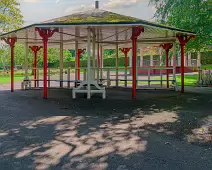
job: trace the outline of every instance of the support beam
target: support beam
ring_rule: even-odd
[[[81,70],[80,69],[80,58],[83,53],[84,53],[85,49],[78,49],[77,52],[77,65],[78,71],[77,69],[78,74],[77,77],[78,79],[76,80],[80,80],[81,79],[80,74]]]
[[[44,76],[43,74],[44,78],[44,83],[43,81],[44,89],[44,99],[47,99],[48,98],[48,94],[47,79],[48,59],[48,42],[49,38],[53,36],[54,33],[60,31],[57,29],[52,29],[54,30],[42,28],[41,29],[39,28],[35,28],[35,29],[43,39],[44,56],[44,61],[43,59],[44,67]]]
[[[100,70],[101,68],[100,78],[103,79],[103,75],[104,61],[104,50],[102,46],[100,46],[100,60],[101,58],[100,63]]]
[[[96,76],[95,72],[96,64],[96,38],[95,29],[92,29],[93,36],[92,39],[92,49],[93,55],[92,53],[93,57],[93,67],[92,74],[93,72],[92,76],[94,80],[95,78],[95,74]]]
[[[28,70],[28,60],[29,52],[29,48],[28,43],[25,43],[25,79],[28,80],[29,79]]]
[[[61,80],[60,85],[61,89],[63,86],[63,64],[64,50],[63,43],[60,43],[60,80]]]
[[[161,45],[166,52],[166,68],[169,68],[169,52],[170,50],[173,46],[173,44],[169,43],[167,44],[163,44]],[[166,77],[167,81],[167,88],[169,88],[169,70],[166,70],[166,75],[167,79]]]
[[[178,51],[177,55],[178,53],[177,58],[177,65],[180,66],[181,66],[181,51]]]
[[[160,66],[162,66],[163,62],[163,55],[162,50],[163,49],[159,48],[160,61]]]
[[[119,53],[119,45],[120,44],[116,43],[116,87],[120,86],[119,85],[119,79],[118,81],[119,75],[119,55],[118,57]],[[116,42],[120,41],[119,40],[119,36],[117,28],[116,30]]]
[[[143,49],[140,45],[140,67],[143,67]]]
[[[189,53],[185,53],[184,58],[184,66],[188,66],[188,55],[187,54]]]
[[[136,76],[137,74],[136,73],[137,67],[136,69],[137,65],[136,63],[137,61],[137,38],[140,36],[141,32],[144,32],[144,28],[141,26],[137,27],[133,27],[132,30],[132,38],[131,36],[132,44],[132,51],[133,55],[132,60],[132,72],[133,76],[132,74],[133,79],[132,94],[132,98],[135,99],[136,99],[136,83],[137,85],[136,81],[137,83]]]
[[[150,60],[150,66],[154,66],[154,59],[153,54],[151,49]]]
[[[98,27],[97,32],[97,65],[99,70],[100,66],[100,45],[99,41],[100,37],[100,31]]]
[[[201,67],[201,53],[202,52],[198,51],[197,62],[197,67]]]
[[[79,71],[78,73],[79,69],[78,71],[79,67],[78,69],[79,62],[78,64],[79,60],[78,53],[78,41],[76,41],[75,44],[75,80],[78,80],[79,79],[78,75]],[[77,87],[77,83],[75,83],[75,87]]]
[[[119,64],[118,55],[119,49],[118,51],[119,47],[118,49],[118,44],[116,44],[116,87],[118,87],[118,79],[119,75],[118,77],[119,71]]]
[[[33,71],[34,73],[34,86],[36,89],[37,85],[37,80],[36,82],[37,78],[37,55],[40,50],[42,47],[43,46],[30,46],[29,48],[31,49],[34,54],[34,67],[33,65],[34,69]]]
[[[129,65],[131,69],[132,67],[132,58],[133,54],[132,53],[132,49],[129,53]]]
[[[129,64],[128,60],[129,62],[128,55],[128,54],[132,48],[120,48],[120,50],[124,53],[125,57],[125,67],[128,68]]]
[[[90,99],[91,97],[91,32],[89,28],[88,27],[88,32],[87,47],[87,56],[88,54],[87,58],[88,56],[87,63],[88,61],[87,66],[87,70],[88,72],[87,75],[88,73],[87,78],[88,78],[87,81],[88,81],[87,84],[87,99]]]
[[[192,66],[191,53],[192,52],[188,52],[188,59],[187,64],[188,62],[188,67],[191,67]]]
[[[176,44],[174,41],[173,46],[173,77],[176,81],[176,69],[177,63],[176,54],[177,56],[176,51]]]
[[[180,43],[181,49],[181,93],[184,93],[184,66],[185,68],[184,63],[184,57],[185,47],[188,42],[192,39],[196,39],[196,37],[194,36],[188,36],[190,37],[182,35],[177,35],[177,37]]]
[[[17,38],[15,37],[11,37],[13,38],[2,38],[2,40],[3,40],[10,46],[11,50],[11,92],[14,92],[14,52],[15,44],[17,40]]]
[[[60,34],[60,81],[61,79],[60,84],[61,89],[63,86],[63,68],[64,66],[63,61],[64,63],[63,59],[64,55],[64,46],[62,40],[63,42],[63,34]],[[63,28],[61,28],[60,32],[63,32]]]

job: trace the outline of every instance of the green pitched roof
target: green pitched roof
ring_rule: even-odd
[[[61,17],[43,22],[44,23],[59,24],[67,23],[65,24],[72,23],[91,23],[95,22],[99,23],[112,22],[110,23],[123,22],[138,22],[142,20],[135,18],[118,14],[111,12],[99,9],[93,9],[87,11],[75,13],[67,16]]]

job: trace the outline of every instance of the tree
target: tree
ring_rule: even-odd
[[[17,0],[1,0],[0,3],[0,33],[5,32],[7,32],[15,29],[19,29],[23,24],[23,17],[20,10],[19,6],[19,2],[18,4]]]
[[[192,41],[188,43],[187,48],[188,50],[192,50],[199,51],[202,49],[209,49],[212,43],[211,39],[212,35],[211,26],[212,28],[212,7],[211,0],[150,0],[150,4],[154,4],[156,8],[156,12],[154,16],[155,17],[157,22],[179,28],[193,31],[197,33],[197,37],[196,41]]]
[[[19,7],[19,3],[16,1],[18,0],[0,0],[0,34],[5,33],[3,32],[8,32],[13,30],[18,29],[23,26],[23,17],[21,14],[20,8]],[[0,60],[1,65],[5,66],[10,60],[10,56],[8,52],[8,47],[5,43],[1,42],[0,41],[0,46],[1,62]]]

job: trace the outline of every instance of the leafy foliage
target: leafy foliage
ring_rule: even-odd
[[[21,12],[19,6],[19,2],[18,4],[17,0],[1,0],[0,3],[0,32],[7,32],[22,27],[23,23],[23,15],[22,17]]]
[[[192,41],[188,43],[187,48],[188,50],[192,50],[199,51],[200,49],[204,49],[211,48],[212,40],[211,42],[212,33],[211,29],[212,25],[212,1],[210,0],[150,0],[151,4],[155,5],[156,9],[156,12],[154,16],[157,20],[157,22],[161,23],[162,24],[166,24],[183,29],[189,30],[193,31],[197,33],[197,37],[196,41]]]

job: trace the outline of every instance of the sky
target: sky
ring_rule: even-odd
[[[42,22],[43,21],[59,17],[67,15],[84,10],[94,8],[94,6],[95,0],[17,0],[19,1],[21,10],[24,17],[25,25]],[[138,18],[150,21],[154,21],[153,17],[155,10],[154,6],[150,6],[149,4],[149,0],[99,0],[99,5],[100,9],[108,10],[109,11]]]

